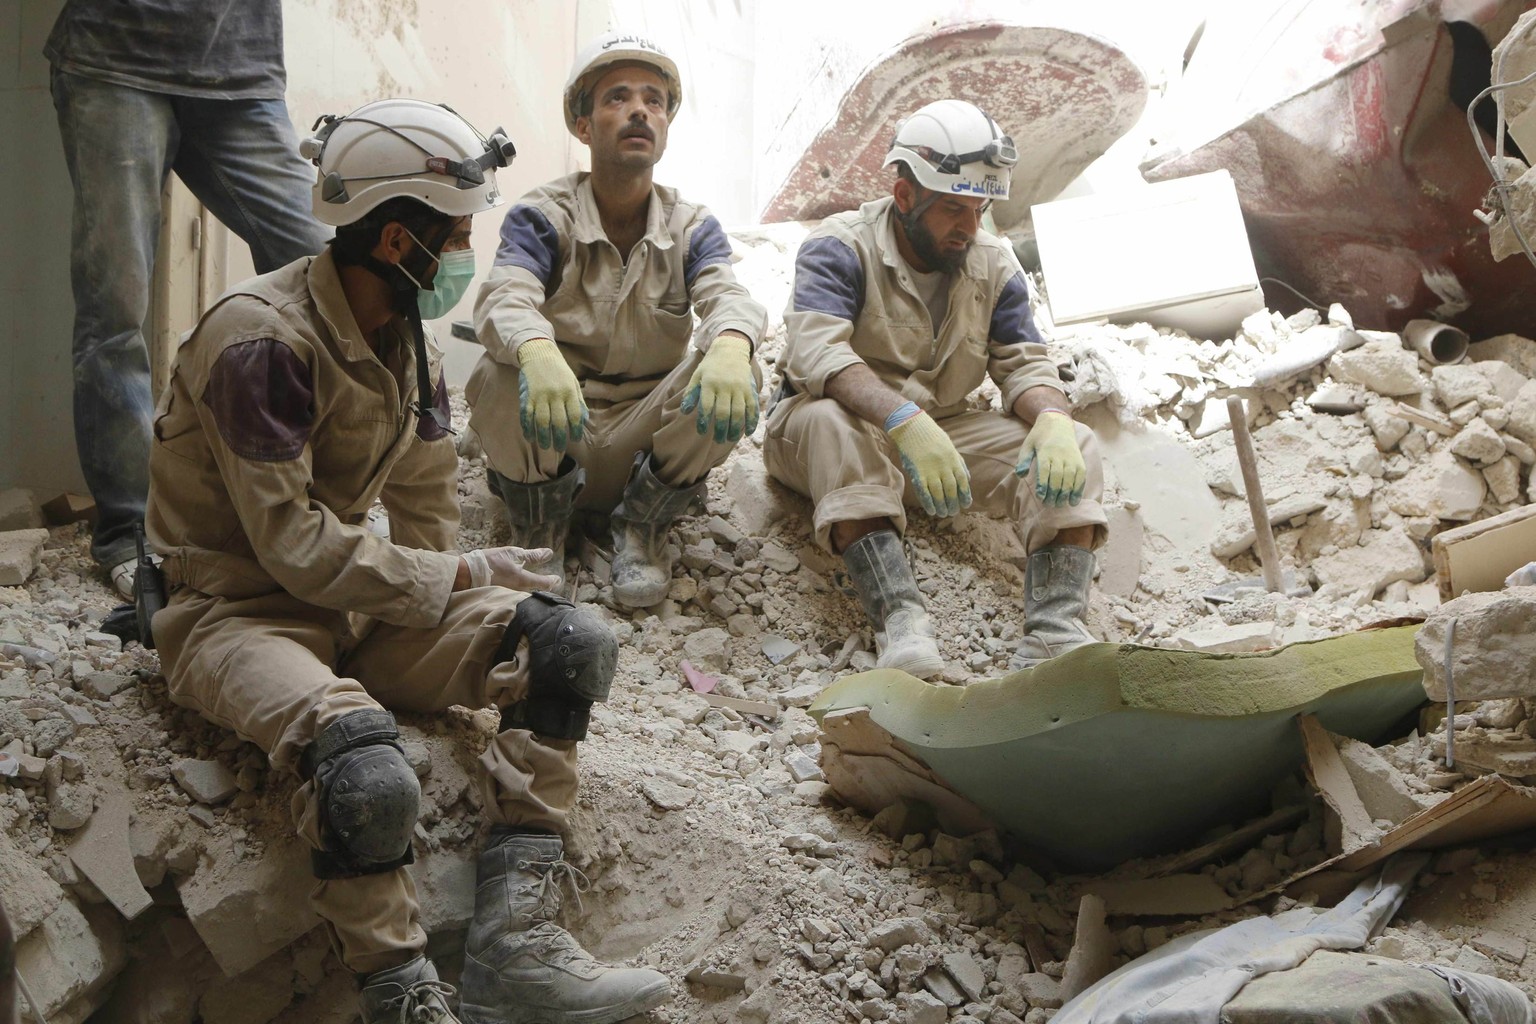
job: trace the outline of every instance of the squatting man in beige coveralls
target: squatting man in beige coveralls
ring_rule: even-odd
[[[927,105],[900,124],[885,163],[898,169],[891,195],[829,218],[801,244],[786,321],[785,396],[770,414],[763,456],[772,476],[813,500],[816,541],[844,559],[864,609],[876,629],[878,664],[930,678],[945,665],[901,542],[908,504],[918,504],[931,515],[952,516],[969,505],[1015,520],[1027,553],[1024,637],[1011,662],[1018,670],[1093,640],[1084,623],[1096,549],[1105,539],[1101,465],[1092,431],[1073,421],[1061,383],[1032,318],[1025,280],[1006,242],[979,230],[982,215],[993,199],[1006,199],[1017,152],[993,120],[969,102],[946,100]],[[966,402],[988,372],[1002,392],[1003,412],[970,410]]]
[[[614,599],[627,608],[646,608],[663,600],[673,569],[666,545],[670,526],[702,492],[705,478],[757,424],[760,374],[753,354],[766,325],[766,312],[734,278],[729,242],[714,215],[652,179],[683,96],[677,64],[651,41],[633,35],[611,34],[596,39],[577,58],[564,93],[566,126],[591,152],[591,171],[555,180],[525,195],[505,216],[495,263],[476,300],[475,334],[486,349],[465,389],[494,485],[507,505],[514,544],[556,551],[551,571],[563,577],[566,533],[573,506],[612,512]]]
[[[576,1021],[607,1024],[653,1008],[668,997],[671,984],[656,971],[601,966],[554,922],[565,864],[561,836],[577,788],[576,753],[593,701],[606,699],[618,650],[612,632],[594,611],[537,591],[556,582],[523,567],[550,555],[509,547],[458,553],[455,449],[448,430],[448,392],[420,323],[451,308],[474,274],[469,215],[501,205],[493,174],[514,152],[499,131],[486,140],[449,108],[413,100],[386,100],[328,119],[302,149],[320,167],[312,205],[320,220],[338,229],[327,251],[237,286],[205,315],[179,352],[173,378],[155,414],[147,524],[174,592],[152,623],[172,698],[262,747],[276,768],[297,771],[304,781],[292,802],[297,829],[313,847],[313,907],[328,924],[338,957],[360,977],[363,1021],[490,1024]],[[459,1007],[428,959],[409,863],[420,792],[388,708],[430,713],[454,705],[501,708],[501,729],[481,758],[483,809],[492,826],[479,866]],[[390,539],[367,530],[365,512],[377,497],[390,513]]]

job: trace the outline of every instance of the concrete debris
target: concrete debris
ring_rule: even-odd
[[[1043,1024],[1081,968],[1081,895],[1092,890],[1115,918],[1108,955],[1121,962],[1189,931],[1251,913],[1253,893],[1325,860],[1322,811],[1299,803],[1255,832],[1226,831],[1201,849],[1217,849],[1159,879],[1151,861],[1122,864],[1109,879],[1062,876],[998,837],[981,811],[928,774],[910,772],[909,745],[854,742],[868,714],[827,715],[824,736],[804,710],[844,675],[873,667],[869,630],[855,601],[838,590],[840,561],[810,544],[809,507],[768,479],[750,439],[708,483],[707,508],[677,524],[680,559],[666,602],[640,613],[616,608],[601,540],[571,545],[577,594],[607,613],[622,645],[612,699],[594,711],[568,853],[593,886],[566,914],[579,937],[602,956],[653,964],[680,983],[672,1024],[884,1021]],[[1250,388],[1257,367],[1285,362],[1293,345],[1323,341],[1321,320],[1261,312],[1233,339],[1204,340],[1143,325],[1058,328],[1052,354],[1078,363],[1073,399],[1105,444],[1110,541],[1101,551],[1089,624],[1106,639],[1219,651],[1319,640],[1434,607],[1422,553],[1449,522],[1480,520],[1529,494],[1536,436],[1536,344],[1517,338],[1475,343],[1471,364],[1432,368],[1384,333],[1334,356],[1333,367],[1389,367],[1374,387],[1317,364],[1270,388]],[[307,904],[314,878],[287,815],[295,780],[256,749],[170,702],[154,653],[104,637],[95,627],[119,599],[102,584],[77,526],[36,531],[35,502],[0,492],[0,531],[31,531],[24,577],[0,590],[0,886],[22,944],[24,973],[48,1004],[50,1022],[120,1024],[348,1024],[356,997]],[[914,515],[906,539],[956,685],[1000,675],[1019,637],[1024,594],[1017,535],[1005,524],[966,514],[940,525]],[[496,721],[491,713],[458,711],[429,719],[400,716],[407,755],[424,788],[412,870],[434,954],[462,948],[484,815],[473,767]],[[1341,763],[1375,832],[1414,805],[1439,808],[1491,771],[1524,770],[1526,706],[1513,694],[1458,713],[1458,768],[1446,770],[1438,723],[1400,748],[1342,744]],[[1222,414],[1231,390],[1242,388],[1286,572],[1321,589],[1198,597],[1255,575],[1252,531]],[[1491,919],[1402,942],[1403,951],[1437,963],[1473,954],[1527,984],[1522,924]],[[461,460],[461,548],[506,542],[505,512],[486,486],[482,457],[467,448]],[[742,279],[784,297],[802,226],[735,239]],[[874,821],[829,794],[834,762],[840,785],[861,784]],[[89,515],[88,499],[50,505],[55,525]],[[680,672],[684,659],[715,682],[712,693],[696,694]],[[761,354],[770,367],[783,341],[777,312]],[[1457,655],[1472,655],[1476,615],[1458,626]],[[1520,891],[1518,884],[1477,878],[1498,896]],[[135,956],[127,960],[123,918],[132,913]],[[890,789],[892,764],[911,788]]]
[[[0,491],[0,533],[42,528],[45,524],[41,509],[33,492],[26,489],[13,488]]]
[[[1424,687],[1431,700],[1443,701],[1447,698],[1446,635],[1451,622],[1456,622],[1451,647],[1451,675],[1457,701],[1510,697],[1536,697],[1536,587],[1520,587],[1505,591],[1467,594],[1443,605],[1428,618],[1415,640],[1415,654],[1424,671]]]
[[[237,781],[233,773],[218,761],[183,759],[172,765],[171,773],[176,782],[188,796],[202,804],[218,805],[231,798],[238,789]]]
[[[0,586],[19,586],[25,583],[37,569],[40,564],[43,548],[49,537],[48,531],[44,529],[22,529],[0,533]]]

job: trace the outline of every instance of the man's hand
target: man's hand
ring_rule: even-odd
[[[909,402],[893,412],[887,421],[900,420],[893,426],[887,426],[888,434],[898,450],[903,469],[911,480],[922,507],[931,516],[952,516],[971,504],[968,468],[947,434],[928,414]]]
[[[569,441],[578,441],[582,438],[589,415],[576,377],[565,361],[554,341],[547,338],[533,338],[518,347],[520,402],[520,423],[525,436],[534,438],[540,448],[564,451]]]
[[[750,341],[735,334],[723,334],[714,340],[690,379],[681,407],[683,413],[697,412],[697,430],[700,435],[708,434],[710,419],[714,421],[714,439],[716,443],[734,442],[754,431],[758,420],[759,405],[756,384],[752,371]]]
[[[1015,474],[1023,477],[1034,467],[1036,472],[1036,496],[1045,502],[1058,507],[1064,504],[1078,505],[1086,483],[1086,464],[1076,440],[1074,420],[1063,411],[1043,411],[1038,416],[1019,453]]]
[[[477,549],[461,554],[461,567],[466,568],[468,576],[467,589],[495,586],[526,592],[551,589],[558,584],[558,576],[530,572],[525,565],[546,563],[555,556],[550,548],[526,549],[508,546],[488,549]]]

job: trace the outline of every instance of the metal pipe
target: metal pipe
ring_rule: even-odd
[[[1256,545],[1259,555],[1262,575],[1266,590],[1273,593],[1281,591],[1283,587],[1278,554],[1266,505],[1262,493],[1251,435],[1247,423],[1243,400],[1236,395],[1226,398],[1237,456],[1256,533]]]
[[[1445,365],[1460,362],[1467,354],[1470,340],[1467,334],[1458,328],[1432,320],[1418,319],[1407,322],[1402,334],[1404,343],[1429,361],[1438,365]]]

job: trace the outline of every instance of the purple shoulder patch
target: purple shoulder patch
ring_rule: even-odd
[[[212,411],[219,433],[226,446],[239,457],[255,461],[287,461],[298,457],[304,450],[314,421],[313,390],[310,370],[290,347],[274,339],[257,339],[233,344],[217,358],[201,401]]]
[[[438,425],[437,421],[430,417],[417,417],[417,436],[424,441],[436,441],[448,436],[448,431]],[[444,376],[441,371],[434,392],[433,406],[442,413],[446,421],[450,414],[449,396]]]

